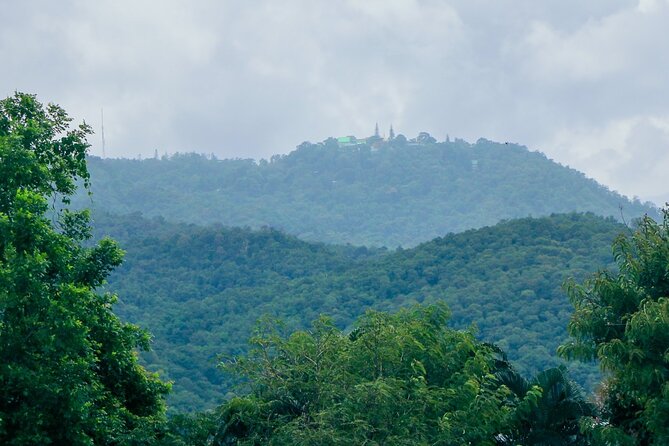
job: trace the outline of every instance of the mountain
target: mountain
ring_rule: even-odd
[[[460,140],[445,142],[408,143],[399,137],[395,141],[341,146],[334,138],[318,144],[304,143],[290,154],[256,162],[249,159],[217,160],[194,154],[178,155],[169,158],[138,160],[89,158],[93,198],[82,192],[75,201],[79,207],[92,207],[95,212],[129,213],[141,212],[146,216],[162,216],[171,221],[201,224],[220,223],[226,225],[256,228],[270,226],[307,240],[344,244],[396,247],[410,247],[445,234],[495,224],[499,220],[577,211],[624,218],[629,221],[646,213],[657,217],[657,210],[650,205],[630,200],[585,177],[582,173],[555,163],[542,154],[514,144],[501,144],[482,139],[473,144]]]
[[[391,310],[414,303],[445,301],[453,312],[451,324],[460,329],[474,323],[481,338],[500,345],[525,375],[558,364],[554,351],[566,335],[566,325],[572,309],[560,287],[568,276],[581,280],[585,275],[611,263],[611,242],[625,227],[619,223],[590,214],[571,214],[506,221],[493,226],[437,238],[411,249],[385,250],[307,242],[268,227],[260,230],[169,223],[161,218],[145,219],[138,214],[122,217],[96,216],[96,236],[111,235],[127,250],[126,263],[112,275],[107,288],[120,296],[116,311],[124,318],[148,329],[154,336],[154,351],[142,357],[147,365],[175,383],[170,403],[175,410],[207,409],[221,402],[233,383],[216,367],[218,355],[234,355],[244,352],[257,319],[264,315],[283,318],[287,329],[303,328],[323,313],[331,315],[338,326],[345,329],[368,308]],[[572,373],[581,382],[589,386],[599,378],[593,367],[572,365]]]

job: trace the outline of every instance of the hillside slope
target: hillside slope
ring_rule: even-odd
[[[462,327],[475,323],[483,339],[499,344],[525,374],[557,364],[554,350],[567,334],[565,329],[571,310],[560,284],[569,276],[579,279],[611,261],[610,243],[624,226],[590,214],[571,214],[506,221],[495,226],[448,235],[409,249],[390,252],[305,242],[272,229],[257,231],[167,223],[161,219],[146,220],[137,215],[121,218],[97,217],[98,234],[108,234],[118,239],[127,251],[126,263],[110,278],[109,289],[119,293],[118,313],[150,330],[155,337],[154,351],[143,358],[148,365],[176,383],[170,404],[180,410],[215,406],[230,389],[229,379],[216,369],[218,354],[234,355],[243,352],[256,320],[264,314],[282,317],[289,328],[304,328],[321,313],[330,314],[343,329],[368,308],[388,310],[418,302],[445,301],[453,309],[452,325]],[[574,374],[582,383],[590,383],[598,377],[593,368],[577,367]]]
[[[541,154],[513,144],[500,144],[481,139],[473,145],[464,141],[411,145],[397,141],[385,143],[376,149],[366,145],[340,148],[333,139],[319,144],[304,143],[292,153],[256,163],[252,160],[215,160],[192,154],[176,156],[168,159],[128,160],[90,158],[89,165],[92,181],[93,200],[82,193],[75,202],[80,206],[120,214],[140,212],[147,216],[164,216],[167,220],[202,224],[219,223],[230,226],[275,227],[303,239],[342,244],[409,247],[445,234],[494,224],[504,219],[546,215],[576,211],[620,218],[620,207],[628,221],[645,213],[656,214],[656,209],[631,201],[586,178],[582,173],[557,164]]]

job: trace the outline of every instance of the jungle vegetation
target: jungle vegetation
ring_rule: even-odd
[[[290,154],[273,156],[269,160],[233,159],[221,160],[191,153],[143,160],[89,158],[92,197],[82,193],[74,200],[79,207],[115,214],[139,212],[148,217],[161,216],[170,221],[204,225],[218,223],[229,226],[257,228],[269,226],[310,241],[394,248],[411,247],[449,233],[492,225],[504,219],[547,216],[554,213],[592,212],[597,215],[630,221],[647,214],[658,217],[655,206],[628,199],[585,177],[582,173],[556,163],[540,153],[515,144],[502,144],[483,139],[471,144],[459,139],[437,143],[433,138],[422,138],[421,142],[409,143],[398,135],[393,141],[342,147],[332,138],[318,144],[304,143]]]
[[[391,250],[309,242],[269,227],[259,230],[175,223],[134,214],[122,217],[79,210],[70,202],[78,183],[87,188],[91,180],[86,158],[88,125],[73,126],[66,112],[55,104],[42,105],[33,95],[18,93],[0,102],[0,443],[11,445],[343,445],[366,444],[411,445],[666,445],[669,441],[669,208],[659,221],[647,215],[628,228],[610,218],[574,213],[504,221],[494,226],[445,235],[411,248]],[[556,346],[561,358],[587,361],[591,366],[564,365],[551,353]],[[151,336],[132,321],[153,330],[155,350],[149,351]],[[576,381],[587,384],[590,399]],[[593,373],[592,362],[598,364],[602,375]],[[124,266],[120,244],[128,250]],[[174,379],[173,397],[166,382]]]
[[[307,242],[273,229],[256,230],[168,223],[160,218],[146,219],[136,216],[95,218],[98,235],[114,237],[127,251],[124,265],[110,276],[107,288],[121,296],[116,309],[123,318],[148,329],[154,335],[153,352],[142,355],[146,365],[174,383],[169,405],[178,411],[212,408],[228,393],[234,381],[216,369],[217,356],[243,354],[256,321],[265,314],[280,318],[292,329],[305,329],[322,314],[328,314],[339,329],[346,330],[368,309],[394,311],[407,305],[446,302],[452,311],[451,326],[464,329],[475,323],[478,338],[498,344],[526,377],[562,363],[554,351],[567,337],[566,327],[573,309],[561,286],[570,277],[581,280],[602,265],[612,265],[611,243],[625,227],[615,221],[590,214],[564,214],[547,217],[513,220],[490,227],[444,236],[410,249],[390,251]],[[595,366],[573,364],[572,376],[591,390],[601,377]]]

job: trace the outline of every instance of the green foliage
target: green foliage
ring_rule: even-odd
[[[93,179],[93,200],[82,196],[77,201],[83,208],[92,206],[95,214],[106,212],[121,214],[140,212],[149,217],[161,216],[169,220],[200,224],[219,223],[232,226],[275,227],[306,240],[373,246],[412,246],[445,234],[495,224],[500,220],[578,211],[619,218],[621,205],[627,219],[658,213],[653,207],[630,201],[587,178],[581,173],[557,164],[541,154],[513,144],[500,144],[481,139],[473,145],[462,141],[435,143],[428,138],[421,144],[405,145],[398,139],[374,149],[370,146],[340,147],[332,140],[317,144],[304,143],[290,154],[256,162],[248,159],[216,160],[193,154],[186,154],[160,159],[132,160],[91,158],[89,163]]]
[[[168,223],[159,219],[144,219],[139,216],[96,218],[98,234],[114,236],[128,250],[124,265],[110,277],[109,288],[123,296],[116,309],[125,319],[149,328],[154,335],[154,351],[141,355],[147,365],[175,383],[168,403],[173,410],[200,410],[215,407],[229,391],[232,381],[214,370],[217,354],[238,355],[247,350],[246,342],[257,319],[263,314],[281,317],[290,329],[303,329],[321,314],[330,314],[338,328],[347,328],[368,308],[389,311],[417,303],[446,302],[453,311],[452,324],[463,329],[475,322],[480,337],[502,347],[525,377],[560,364],[553,352],[567,337],[565,328],[572,310],[560,287],[567,277],[583,278],[611,260],[610,243],[625,226],[591,215],[569,214],[537,219],[527,218],[433,240],[415,248],[392,252],[305,242],[271,229],[256,231]],[[579,383],[592,387],[599,379],[596,367],[576,364],[570,372]]]
[[[506,387],[500,386],[494,375],[495,355],[489,346],[477,342],[471,332],[451,330],[444,326],[449,312],[442,306],[416,307],[393,314],[368,312],[356,323],[353,332],[346,334],[337,329],[329,319],[321,318],[308,330],[282,336],[273,325],[263,325],[252,339],[253,347],[247,356],[227,362],[227,367],[245,378],[250,393],[246,396],[234,398],[221,408],[221,427],[215,435],[215,444],[262,445],[397,445],[462,444],[495,445],[495,435],[506,428],[512,410],[506,403],[511,395]]]
[[[150,439],[164,412],[163,396],[168,387],[138,365],[135,348],[148,348],[148,335],[132,325],[123,323],[112,313],[113,295],[95,293],[112,269],[121,263],[122,252],[113,241],[106,239],[91,247],[83,247],[82,242],[90,235],[87,212],[49,212],[49,202],[59,196],[65,204],[75,189],[77,178],[87,181],[86,158],[88,126],[82,125],[73,131],[68,128],[70,120],[62,109],[54,105],[43,106],[31,95],[16,93],[13,97],[0,101],[0,390],[0,443],[4,445],[62,444],[72,445],[141,444]]]
[[[155,446],[212,446],[215,433],[218,427],[219,421],[219,415],[213,412],[202,412],[193,415],[185,414],[177,414],[170,417],[167,422],[165,430],[161,434],[155,444]]]
[[[520,401],[515,408],[511,426],[507,435],[499,438],[501,444],[510,445],[560,446],[577,445],[587,445],[586,439],[580,433],[579,423],[582,417],[593,415],[594,409],[586,400],[579,386],[568,377],[565,366],[561,366],[540,372],[529,382],[510,367],[499,367],[496,375],[501,383],[508,387]]]
[[[87,135],[91,133],[90,127],[83,123],[74,129],[68,128],[71,120],[63,109],[51,103],[45,107],[32,95],[18,93],[0,102],[0,191],[0,210],[4,215],[12,211],[19,191],[31,192],[41,197],[52,197],[56,194],[61,194],[65,203],[76,190],[75,179],[80,178],[87,187],[89,176],[86,165]]]
[[[597,359],[607,375],[602,391],[603,409],[609,421],[604,424],[596,420],[584,421],[584,426],[591,434],[597,444],[632,445],[664,445],[669,443],[669,313],[669,210],[664,209],[664,221],[660,224],[649,218],[644,218],[631,236],[621,235],[614,244],[615,257],[619,267],[619,273],[599,272],[582,285],[571,282],[567,289],[575,311],[568,328],[572,339],[559,350],[564,356],[587,360]]]

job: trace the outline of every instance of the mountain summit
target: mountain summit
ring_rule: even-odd
[[[93,197],[79,196],[80,206],[120,214],[140,211],[146,216],[164,216],[167,220],[201,224],[219,223],[230,226],[275,227],[306,240],[392,247],[409,247],[445,234],[494,224],[505,219],[578,211],[630,220],[645,214],[656,215],[657,211],[652,205],[630,200],[588,178],[582,173],[554,162],[541,153],[529,151],[525,146],[479,139],[474,145],[461,140],[437,142],[426,133],[411,141],[400,135],[391,140],[376,138],[358,139],[353,137],[331,138],[319,144],[304,143],[287,155],[275,155],[269,160],[233,159],[219,160],[195,154],[140,160],[91,158],[88,165],[91,172]]]

